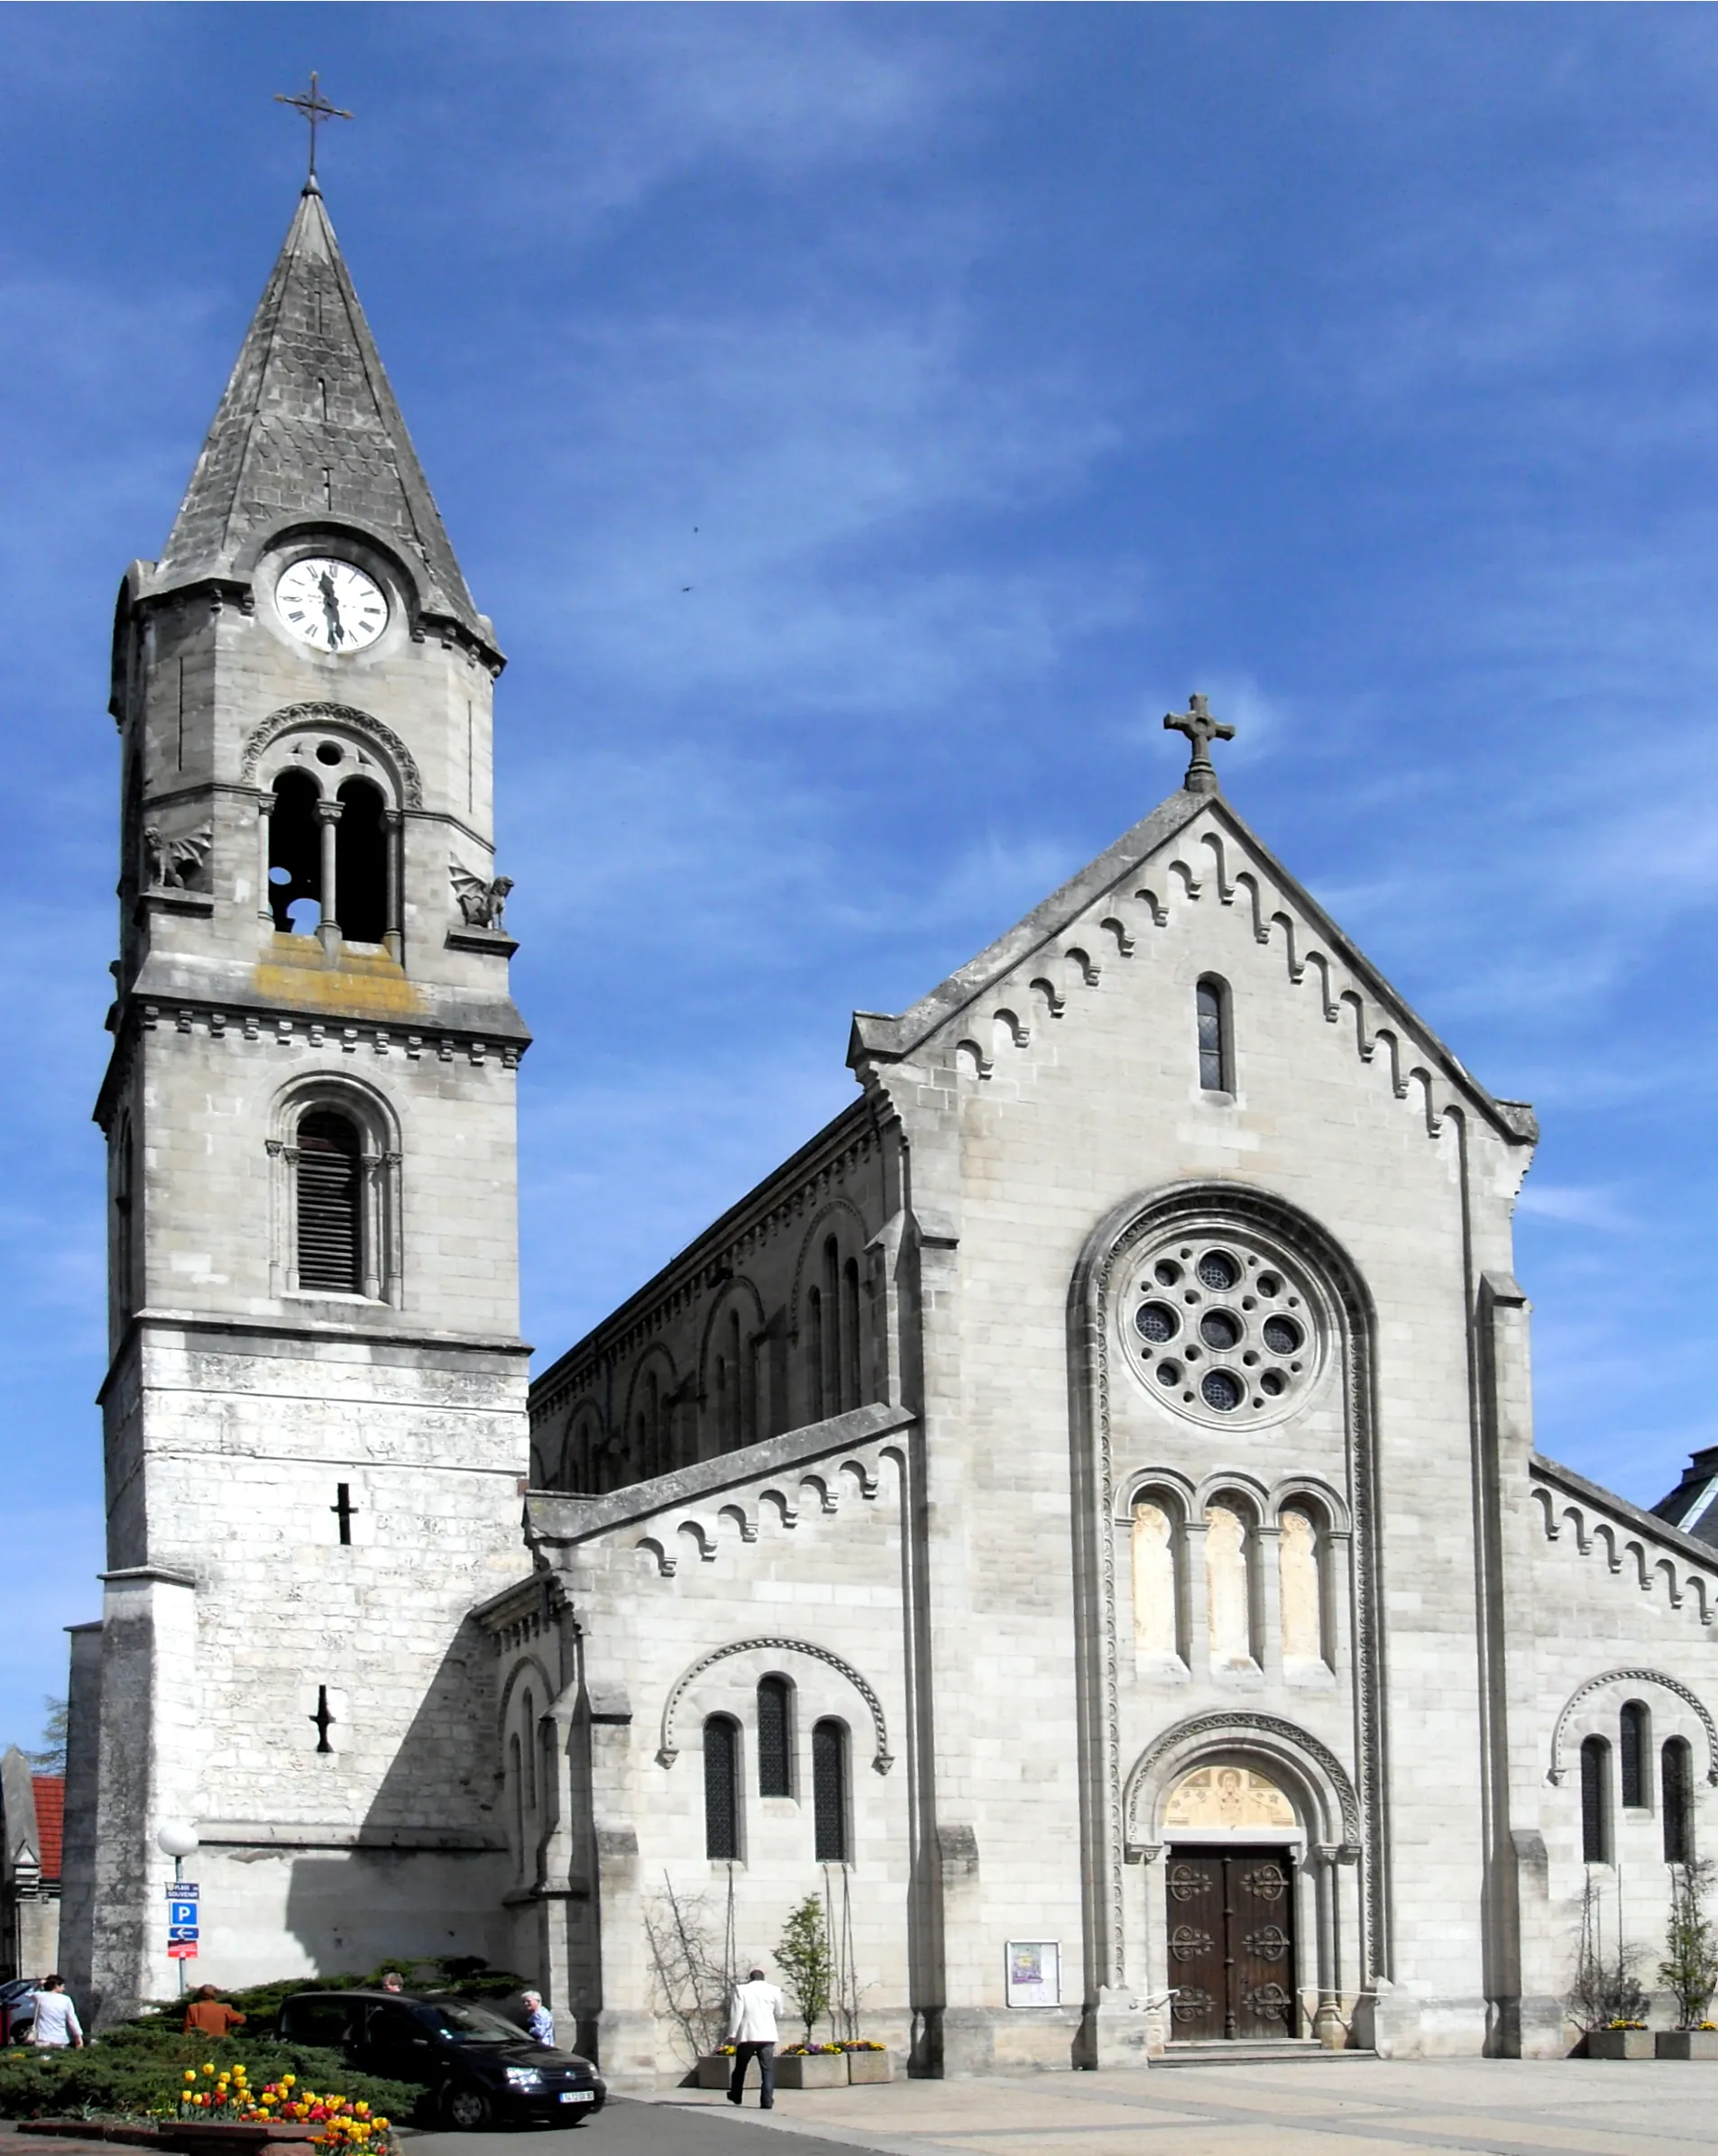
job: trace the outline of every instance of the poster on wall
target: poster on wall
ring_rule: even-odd
[[[1060,2005],[1060,1946],[1058,1941],[1009,1941],[1006,1948],[1006,1995],[1009,2007],[1056,2006]]]

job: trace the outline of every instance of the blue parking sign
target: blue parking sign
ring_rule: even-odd
[[[198,1921],[198,1904],[193,1900],[173,1900],[169,1903],[168,1922],[170,1928],[196,1927]]]

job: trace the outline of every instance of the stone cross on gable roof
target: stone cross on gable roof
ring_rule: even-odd
[[[1217,720],[1208,711],[1208,700],[1200,693],[1190,694],[1187,713],[1166,713],[1163,721],[1165,729],[1184,733],[1191,746],[1191,754],[1184,782],[1185,790],[1198,794],[1212,794],[1219,791],[1217,776],[1208,750],[1211,739],[1230,740],[1235,736],[1235,726]]]

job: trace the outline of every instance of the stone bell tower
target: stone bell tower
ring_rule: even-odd
[[[515,1069],[528,1036],[513,1005],[492,829],[492,694],[502,662],[491,622],[474,608],[385,376],[313,176],[306,188],[160,560],[127,571],[115,621],[112,709],[122,737],[120,931],[111,1061],[96,1112],[109,1151],[111,1361],[103,1389],[108,1540],[103,1620],[75,1636],[72,1853],[66,1968],[110,2016],[177,1985],[165,1939],[163,1822],[194,1826],[203,1919],[198,1974],[233,1983],[420,1952],[484,1953],[513,1873],[487,1762],[466,1610],[518,1573],[518,1484],[527,1470],[526,1364],[517,1304]]]

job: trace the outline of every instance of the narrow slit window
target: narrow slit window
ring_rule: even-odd
[[[1232,1091],[1232,1045],[1229,1038],[1228,997],[1224,983],[1213,977],[1206,977],[1196,985],[1196,1017],[1200,1088],[1211,1091]]]
[[[761,1680],[757,1690],[758,1792],[762,1797],[792,1797],[793,1792],[790,1720],[791,1688],[786,1677],[771,1675]]]
[[[344,1546],[350,1546],[352,1541],[351,1523],[355,1510],[350,1500],[350,1485],[343,1482],[336,1484],[336,1500],[330,1509],[336,1517],[339,1544]]]
[[[842,1270],[842,1319],[841,1327],[842,1359],[842,1408],[845,1411],[858,1408],[861,1399],[860,1326],[861,1297],[858,1261],[849,1257]]]
[[[1672,1736],[1663,1746],[1661,1756],[1661,1778],[1664,1860],[1667,1863],[1688,1864],[1694,1861],[1692,1752],[1687,1739]]]
[[[357,1294],[363,1292],[363,1249],[361,1193],[361,1149],[358,1131],[345,1116],[329,1110],[314,1110],[302,1117],[298,1133],[297,1195],[298,1285],[300,1290]]]
[[[819,1862],[846,1862],[849,1855],[847,1821],[847,1731],[842,1722],[824,1719],[814,1725],[812,1737],[814,1824],[814,1859]]]
[[[1647,1764],[1649,1756],[1648,1711],[1643,1702],[1633,1701],[1625,1702],[1621,1711],[1619,1731],[1619,1764],[1622,1803],[1625,1809],[1640,1809],[1648,1806]]]
[[[1580,1753],[1583,1861],[1607,1865],[1611,1860],[1610,1790],[1609,1786],[1610,1747],[1603,1739],[1592,1735],[1583,1741]]]
[[[730,1716],[719,1715],[708,1718],[703,1725],[703,1755],[706,1857],[712,1861],[739,1860],[739,1727]]]
[[[808,1420],[813,1422],[823,1420],[827,1413],[824,1376],[825,1350],[824,1345],[825,1321],[822,1294],[819,1288],[813,1287],[807,1292],[808,1317],[807,1367],[809,1406]]]

